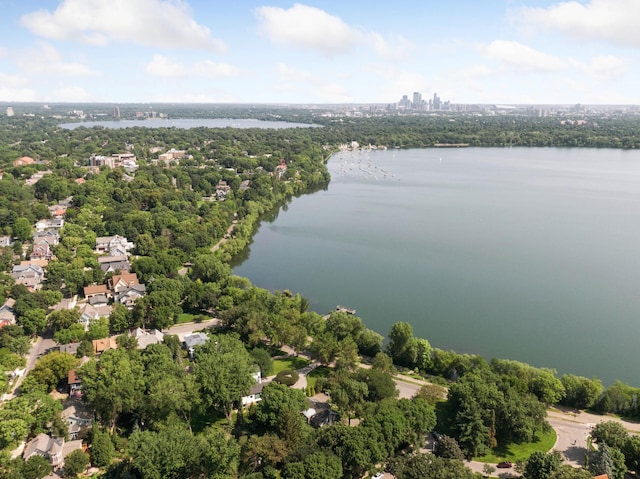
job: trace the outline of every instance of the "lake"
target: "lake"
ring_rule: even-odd
[[[318,125],[279,121],[265,121],[254,119],[146,119],[144,120],[112,120],[79,122],[59,124],[60,127],[71,130],[81,127],[91,128],[97,126],[112,129],[118,129],[134,127],[157,128],[176,128],[187,129],[203,127],[210,128],[227,128],[227,127],[244,129],[249,128],[272,129],[321,127]]]
[[[263,221],[245,255],[248,259],[234,269],[234,273],[249,278],[255,285],[273,290],[289,289],[308,298],[314,311],[324,314],[339,304],[355,309],[366,325],[386,336],[392,324],[401,320],[412,324],[415,336],[427,338],[434,347],[521,361],[567,373],[600,378],[607,385],[618,379],[640,387],[640,371],[634,358],[640,336],[640,151],[593,149],[464,148],[344,152],[334,155],[327,163],[333,179],[326,190],[296,198],[268,221]]]

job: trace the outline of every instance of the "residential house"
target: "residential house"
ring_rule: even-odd
[[[61,414],[62,418],[68,424],[69,438],[76,441],[80,432],[84,429],[90,428],[92,424],[92,413],[83,403],[83,402],[76,398],[71,398],[65,402],[64,407],[65,407]]]
[[[23,458],[26,462],[31,457],[35,455],[40,455],[46,459],[55,467],[64,465],[63,448],[65,442],[63,438],[53,438],[44,433],[40,433],[33,439],[26,444],[23,454]]]
[[[37,232],[42,232],[46,230],[57,230],[61,229],[64,225],[64,219],[43,219],[35,223],[35,228]]]
[[[9,324],[15,324],[16,320],[15,312],[13,308],[15,304],[15,299],[9,297],[0,308],[0,321],[4,322],[5,320]]]
[[[262,381],[260,370],[252,375],[252,376],[257,383],[251,387],[248,395],[242,397],[241,400],[242,407],[257,403],[262,400],[262,392],[265,385]]]
[[[158,344],[163,342],[164,337],[164,333],[155,329],[149,330],[151,331],[146,331],[140,328],[137,328],[131,332],[131,336],[137,339],[138,345],[138,349],[144,349],[148,346],[152,344]]]
[[[21,284],[27,287],[30,291],[34,291],[39,288],[41,283],[44,278],[44,270],[40,265],[28,263],[28,264],[15,265],[12,270],[11,276],[12,276],[17,284]]]
[[[82,387],[82,380],[75,369],[68,370],[68,377],[69,395],[72,396],[77,395],[81,391]]]
[[[13,166],[16,167],[34,164],[36,160],[32,158],[27,156],[23,156],[13,162]]]
[[[105,272],[129,272],[130,268],[130,264],[128,260],[126,255],[122,255],[118,256],[102,256],[97,258],[101,268]]]
[[[75,343],[64,344],[59,346],[59,352],[69,354],[73,356],[76,356],[78,348],[80,344],[79,342],[75,342]]]
[[[111,306],[104,304],[100,304],[94,305],[86,303],[80,308],[81,314],[79,321],[84,327],[87,331],[91,321],[101,318],[109,317],[112,310]]]
[[[35,455],[40,455],[49,461],[54,468],[60,468],[64,466],[64,458],[73,451],[78,449],[82,449],[82,440],[74,440],[65,443],[64,438],[53,438],[42,432],[26,444],[23,453],[23,458],[25,461]]]
[[[231,190],[231,188],[227,183],[227,182],[223,180],[219,180],[218,184],[216,186],[216,196],[221,199],[224,199]]]
[[[46,244],[50,246],[54,246],[58,245],[60,240],[60,236],[57,230],[45,230],[43,231],[39,231],[33,234],[33,244],[36,245],[42,244]]]
[[[104,283],[99,285],[94,285],[88,286],[83,288],[84,296],[88,300],[95,296],[102,295],[106,297],[106,295],[110,294],[110,291]]]
[[[11,236],[0,236],[0,247],[9,247],[13,245],[13,241]]]
[[[140,284],[136,273],[130,273],[126,272],[119,275],[115,275],[108,279],[107,284],[108,288],[115,294],[125,290],[135,285]]]
[[[33,249],[29,257],[30,260],[39,260],[43,259],[48,260],[53,259],[54,255],[50,248],[49,244],[45,242],[33,246]]]
[[[112,236],[102,237],[96,237],[96,252],[99,254],[103,254],[107,253],[113,256],[125,255],[130,250],[134,248],[134,244],[126,239],[128,238],[117,235]]]
[[[49,210],[51,215],[54,219],[63,219],[66,214],[67,207],[63,205],[58,204],[53,206],[49,206]]]
[[[98,355],[102,354],[105,351],[112,349],[117,349],[117,343],[115,337],[110,337],[108,338],[93,340],[92,342],[95,354]]]
[[[136,284],[122,290],[116,294],[115,298],[115,302],[122,304],[129,309],[133,308],[136,300],[139,298],[144,297],[146,292],[146,286],[143,284]]]
[[[194,357],[195,347],[203,345],[210,339],[205,333],[193,333],[191,334],[185,335],[183,341],[184,345],[188,352],[190,357],[192,358]]]
[[[76,307],[77,303],[78,296],[76,295],[75,295],[71,298],[64,298],[57,304],[53,306],[52,310],[55,311],[60,311],[64,310],[73,309]]]
[[[105,294],[98,294],[91,296],[87,301],[89,305],[97,307],[104,306],[108,305],[109,301],[109,297]]]
[[[340,417],[338,413],[330,409],[323,409],[318,412],[314,415],[310,417],[309,422],[310,425],[316,428],[321,428],[325,426],[331,425],[339,421]]]
[[[32,186],[34,185],[41,179],[46,175],[52,174],[52,171],[48,170],[44,171],[41,171],[34,173],[31,177],[24,181],[27,186]]]

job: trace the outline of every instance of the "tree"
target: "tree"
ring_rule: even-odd
[[[88,403],[92,405],[102,420],[113,429],[120,414],[133,411],[141,403],[144,389],[143,368],[140,362],[130,356],[125,349],[112,349],[102,353],[99,364],[94,360],[88,362],[79,370],[83,380],[83,392]]]
[[[346,413],[350,424],[352,418],[358,416],[362,413],[366,398],[368,394],[368,388],[366,383],[358,380],[354,377],[348,377],[340,380],[331,390],[331,398],[333,403],[342,411]]]
[[[584,409],[592,407],[600,396],[604,389],[600,380],[593,379],[572,375],[565,374],[560,378],[565,390],[565,398],[560,402],[568,406]]]
[[[283,479],[316,479],[339,478],[343,476],[343,471],[341,462],[339,458],[333,454],[322,452],[316,452],[305,457],[303,461],[291,463],[287,464],[283,470],[282,475]]]
[[[262,399],[257,405],[256,410],[256,420],[269,429],[276,427],[282,416],[283,412],[287,410],[292,411],[299,415],[307,406],[306,398],[303,392],[298,389],[292,389],[282,384],[271,382],[263,388]]]
[[[21,472],[24,479],[40,479],[46,476],[51,473],[52,468],[50,462],[42,456],[38,455],[33,455],[22,465]]]
[[[110,437],[107,433],[101,431],[94,424],[92,432],[92,438],[90,452],[91,462],[94,466],[101,467],[105,467],[109,465],[115,453],[114,447]]]
[[[397,372],[396,368],[394,367],[392,358],[383,352],[378,352],[374,357],[371,364],[372,368],[373,369],[388,373],[392,375],[396,374]]]
[[[483,472],[485,476],[486,477],[492,476],[491,475],[494,471],[495,473],[496,468],[490,464],[489,463],[485,463],[483,467]]]
[[[356,372],[355,377],[366,384],[368,389],[367,400],[371,402],[381,401],[388,398],[394,398],[398,396],[398,391],[392,377],[389,373],[374,369],[361,369]]]
[[[608,474],[610,478],[617,479],[624,479],[627,471],[624,454],[620,450],[614,447],[611,447],[605,444],[601,444],[598,450],[590,455],[589,470],[596,475],[601,474]],[[609,472],[609,464],[611,467],[611,472]]]
[[[32,226],[30,221],[27,218],[21,217],[16,219],[13,225],[12,230],[13,236],[20,242],[24,243],[32,239]]]
[[[616,448],[622,450],[627,442],[629,435],[624,427],[620,422],[614,421],[607,421],[596,424],[592,429],[591,434],[592,439],[599,444],[605,444],[610,447]]]
[[[462,461],[445,459],[429,454],[418,454],[400,456],[391,460],[387,469],[398,479],[475,479],[475,475]]]
[[[198,360],[193,367],[198,383],[202,389],[206,405],[217,408],[230,419],[233,405],[248,393],[255,381],[252,376],[255,369],[251,357],[240,340],[231,336],[219,335],[209,341],[198,350]]]
[[[408,323],[404,322],[394,323],[388,336],[389,342],[387,349],[394,362],[403,366],[412,368],[416,363],[418,351],[416,338],[413,335],[413,327]]]
[[[537,451],[530,456],[525,465],[524,476],[528,479],[550,479],[553,474],[558,471],[562,463],[562,459],[560,453],[555,451],[548,453]]]
[[[31,335],[35,335],[41,333],[45,329],[47,324],[46,311],[40,308],[35,308],[27,311],[18,319],[17,323],[22,326],[26,334]]]
[[[555,371],[543,369],[533,378],[529,385],[531,392],[537,396],[539,400],[548,406],[555,404],[562,400],[566,394],[564,386],[560,379],[555,376]]]
[[[622,451],[625,457],[625,463],[628,469],[636,472],[640,470],[640,436],[633,435],[629,435],[622,449]]]
[[[259,367],[261,374],[261,376],[265,378],[271,374],[273,370],[273,361],[269,353],[266,349],[260,348],[259,347],[251,350],[250,353],[253,359]]]
[[[566,464],[563,464],[556,472],[551,475],[551,479],[592,479],[592,474],[588,470],[584,469],[576,468]]]
[[[108,318],[104,317],[90,320],[88,330],[86,335],[87,339],[92,340],[100,339],[109,337],[109,322]]]
[[[68,329],[72,326],[78,323],[81,315],[80,311],[77,307],[73,309],[61,310],[52,312],[49,316],[49,322],[54,331],[59,331],[63,329]]]
[[[67,378],[69,370],[74,369],[78,364],[78,359],[69,354],[55,351],[53,351],[38,360],[27,378],[30,378],[34,385],[41,385],[46,392],[48,392],[55,388],[62,380]]]
[[[459,446],[457,441],[453,438],[447,435],[443,435],[436,441],[433,452],[436,456],[441,457],[447,459],[453,459],[464,460],[465,458],[463,453]]]
[[[77,475],[85,471],[88,466],[90,462],[89,456],[85,452],[80,449],[76,449],[67,455],[65,459],[64,468],[64,477],[77,477]]]

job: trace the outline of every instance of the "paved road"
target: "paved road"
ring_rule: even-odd
[[[181,341],[184,340],[185,335],[193,333],[194,331],[198,331],[210,328],[221,327],[221,321],[215,317],[211,319],[199,322],[181,323],[183,324],[174,325],[167,329],[164,329],[162,332],[166,334],[174,334],[178,336]]]

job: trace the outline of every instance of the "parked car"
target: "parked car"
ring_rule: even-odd
[[[499,468],[510,468],[514,465],[510,462],[508,461],[504,461],[497,464],[498,469]]]
[[[373,478],[371,479],[379,479],[383,478],[384,474],[383,472],[379,472],[377,473],[371,477]]]

